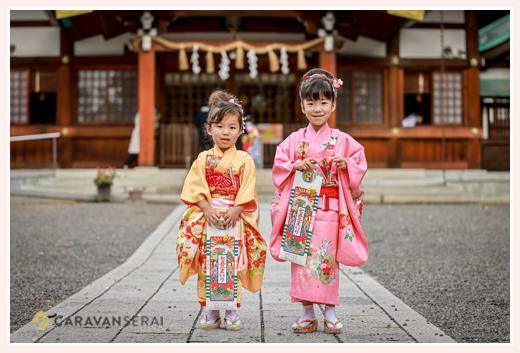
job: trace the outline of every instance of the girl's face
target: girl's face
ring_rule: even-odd
[[[330,117],[336,106],[336,102],[333,103],[332,100],[323,97],[317,100],[304,99],[301,107],[303,112],[316,132],[318,132],[327,122]]]
[[[227,114],[221,121],[217,123],[213,123],[207,126],[207,132],[212,138],[214,142],[223,152],[235,145],[236,142],[240,134],[240,129],[239,118],[237,114]]]

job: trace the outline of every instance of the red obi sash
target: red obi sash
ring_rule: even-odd
[[[214,172],[206,171],[206,179],[208,183],[211,194],[230,195],[234,195],[236,196],[240,187],[240,177],[237,175],[233,175],[235,184],[233,186],[233,182],[229,174]]]
[[[320,197],[322,198],[322,210],[327,211],[329,210],[329,199],[338,199],[338,188],[334,187],[323,187],[322,185],[320,193]]]

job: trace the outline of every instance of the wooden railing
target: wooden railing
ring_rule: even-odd
[[[57,168],[57,150],[56,139],[61,136],[61,132],[53,132],[55,133],[34,134],[30,135],[16,136],[10,136],[10,142],[25,141],[43,140],[48,139],[52,139],[52,151],[53,169],[56,170]]]
[[[159,167],[180,168],[188,168],[197,157],[200,152],[199,141],[200,139],[198,130],[195,126],[186,124],[161,124],[160,129],[160,140],[159,163]]]
[[[487,137],[490,139],[509,139],[510,135],[510,98],[484,98],[482,101],[482,114],[484,129],[487,130]]]

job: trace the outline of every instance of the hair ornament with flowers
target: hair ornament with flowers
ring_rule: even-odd
[[[238,98],[236,102],[233,98],[228,101],[234,104],[239,107],[239,109],[241,113],[242,125],[242,129],[241,133],[244,133],[245,131],[245,126],[246,118],[245,118],[243,109],[241,104],[239,104]]]
[[[308,80],[314,77],[323,77],[330,81],[331,81],[332,85],[335,90],[339,90],[342,86],[343,85],[343,81],[342,80],[335,77],[332,79],[323,74],[314,74],[304,78],[304,81]]]

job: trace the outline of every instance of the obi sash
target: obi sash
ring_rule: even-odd
[[[338,195],[338,187],[322,187],[320,192],[320,196],[318,204],[318,208],[324,211],[328,211],[331,209],[335,211],[339,212]]]
[[[231,179],[231,175],[217,172],[206,171],[206,178],[211,194],[228,195],[237,195],[240,187],[240,177],[237,175],[233,175],[233,179]]]

